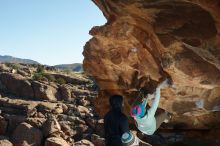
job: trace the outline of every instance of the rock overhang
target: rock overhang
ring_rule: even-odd
[[[99,7],[108,21],[105,25],[93,28],[90,33],[94,37],[86,43],[84,50],[84,66],[85,72],[94,77],[100,88],[99,96],[96,100],[96,107],[103,115],[108,109],[108,97],[113,94],[122,94],[125,98],[125,110],[128,115],[131,106],[138,94],[139,88],[144,88],[150,92],[153,92],[159,82],[168,76],[172,78],[174,85],[173,87],[162,90],[160,106],[176,115],[176,119],[195,127],[205,127],[206,122],[201,122],[195,126],[195,121],[206,117],[210,117],[210,123],[217,122],[220,114],[215,110],[220,104],[220,35],[219,31],[220,27],[220,2],[217,0],[210,1],[206,0],[137,0],[128,1],[124,0],[93,0],[95,4]],[[181,118],[185,116],[185,121]]]

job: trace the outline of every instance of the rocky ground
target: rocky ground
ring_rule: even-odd
[[[47,68],[43,66],[36,66],[17,64],[0,64],[0,141],[0,146],[37,146],[41,145],[50,146],[88,145],[103,145],[104,139],[99,137],[103,137],[103,121],[95,114],[93,104],[92,106],[92,101],[96,96],[96,91],[94,90],[94,85],[91,79],[82,74],[58,71],[53,68]]]

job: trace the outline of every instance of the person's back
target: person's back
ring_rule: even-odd
[[[126,116],[119,110],[118,110],[112,109],[114,110],[109,111],[106,115],[104,119],[105,123],[104,125],[105,129],[106,145],[116,146],[120,146],[122,145],[121,138],[122,134],[128,131],[129,131],[128,125],[128,121]]]
[[[106,114],[104,118],[104,122],[105,136],[106,146],[122,146],[122,143],[121,138],[122,134],[129,131],[128,119],[127,118],[122,112],[121,110],[122,108],[122,101],[123,101],[122,97],[118,95],[115,95],[110,97],[110,102],[112,109]]]

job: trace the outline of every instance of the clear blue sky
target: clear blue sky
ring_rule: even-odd
[[[82,51],[85,44],[91,37],[88,33],[93,26],[103,25],[106,21],[102,13],[94,3],[90,0],[0,0],[0,55],[10,55],[16,57],[30,59],[37,61],[43,64],[51,65],[60,64],[81,63],[83,59]]]

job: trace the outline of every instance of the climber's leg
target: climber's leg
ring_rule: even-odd
[[[169,120],[170,118],[169,113],[164,110],[158,114],[155,115],[156,123],[156,129],[158,129],[162,123],[166,120]]]

